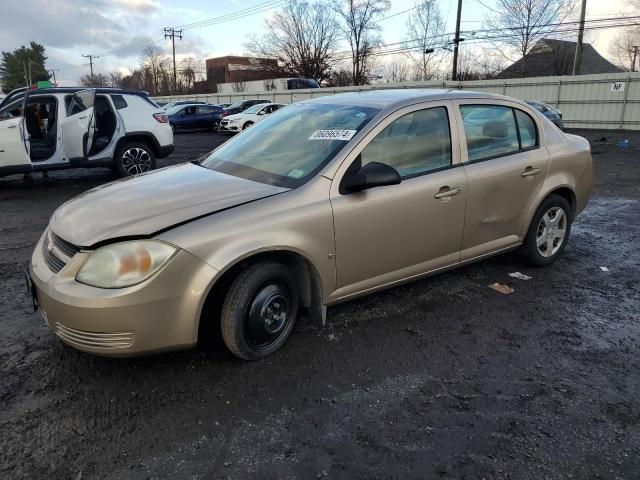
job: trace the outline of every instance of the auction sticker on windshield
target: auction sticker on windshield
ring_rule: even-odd
[[[327,130],[319,130],[314,132],[309,138],[309,140],[340,140],[347,141],[351,139],[357,132],[356,130],[347,130],[329,129]]]

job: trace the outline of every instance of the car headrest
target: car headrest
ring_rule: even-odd
[[[483,127],[483,136],[493,138],[506,138],[508,134],[508,128],[506,122],[497,120],[493,120],[486,123]]]

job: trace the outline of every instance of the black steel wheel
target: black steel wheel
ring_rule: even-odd
[[[221,325],[223,339],[229,350],[237,356],[246,360],[255,360],[269,355],[282,346],[292,331],[298,311],[298,295],[295,280],[285,265],[275,262],[265,262],[251,266],[242,272],[232,283],[222,308]]]

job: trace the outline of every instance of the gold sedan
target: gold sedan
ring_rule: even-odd
[[[232,353],[249,360],[265,357],[283,345],[302,311],[322,323],[328,306],[522,246],[533,265],[549,265],[561,254],[569,238],[572,221],[586,206],[592,185],[592,160],[587,140],[563,132],[527,104],[507,97],[460,91],[426,90],[392,90],[336,95],[290,105],[215,150],[198,162],[175,166],[96,188],[59,207],[33,252],[30,271],[35,299],[50,328],[61,340],[81,350],[102,355],[125,356],[189,347],[218,330]]]

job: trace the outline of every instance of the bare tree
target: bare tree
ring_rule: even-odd
[[[393,55],[391,59],[384,64],[381,73],[385,81],[394,83],[405,82],[411,77],[412,70],[406,57],[402,55]]]
[[[89,87],[103,87],[110,86],[109,76],[101,73],[94,73],[94,75],[86,74],[82,75],[79,80],[80,86]]]
[[[238,92],[238,93],[246,91],[247,86],[245,82],[241,81],[237,81],[233,83],[232,88],[234,92]]]
[[[122,72],[118,71],[114,71],[114,72],[109,73],[109,84],[114,87],[118,87],[122,88],[123,86],[123,82],[124,76]]]
[[[150,83],[151,88],[146,88],[153,94],[169,92],[171,83],[166,79],[170,76],[171,66],[170,59],[162,54],[162,50],[156,46],[149,46],[144,49],[140,59],[143,69],[148,80],[144,83]]]
[[[340,87],[347,86],[351,85],[352,78],[352,74],[348,69],[344,68],[340,68],[332,71],[329,78],[327,82],[327,86],[334,87]]]
[[[312,3],[304,0],[288,0],[280,11],[275,14],[273,18],[265,20],[267,33],[260,37],[253,37],[246,46],[251,54],[261,57],[276,58],[280,60],[279,64],[264,63],[264,68],[273,70],[277,73],[298,75],[321,82],[329,78],[335,50],[339,37],[339,32],[336,17],[328,2],[320,0]]]
[[[436,0],[419,0],[416,4],[415,13],[409,16],[406,23],[408,36],[406,42],[408,47],[418,51],[410,55],[416,65],[415,80],[428,80],[434,77],[442,60],[443,56],[441,51],[435,49],[443,43],[441,36],[444,34],[445,26]]]
[[[516,50],[522,58],[520,75],[524,76],[527,56],[538,41],[553,35],[563,21],[573,12],[575,5],[575,0],[497,0],[495,8],[490,15],[485,18],[485,23],[489,29],[496,30],[499,42],[495,44],[505,56],[509,57],[499,45]]]
[[[631,29],[623,31],[615,37],[610,46],[610,51],[616,58],[620,66],[627,70],[636,71],[637,58],[640,45],[640,31],[635,29]]]
[[[352,58],[352,81],[354,85],[367,84],[367,75],[370,68],[371,55],[375,47],[381,43],[379,34],[380,28],[376,22],[382,13],[388,10],[391,5],[390,0],[346,0],[341,7],[337,7],[337,11],[342,21],[341,30],[350,47]]]

